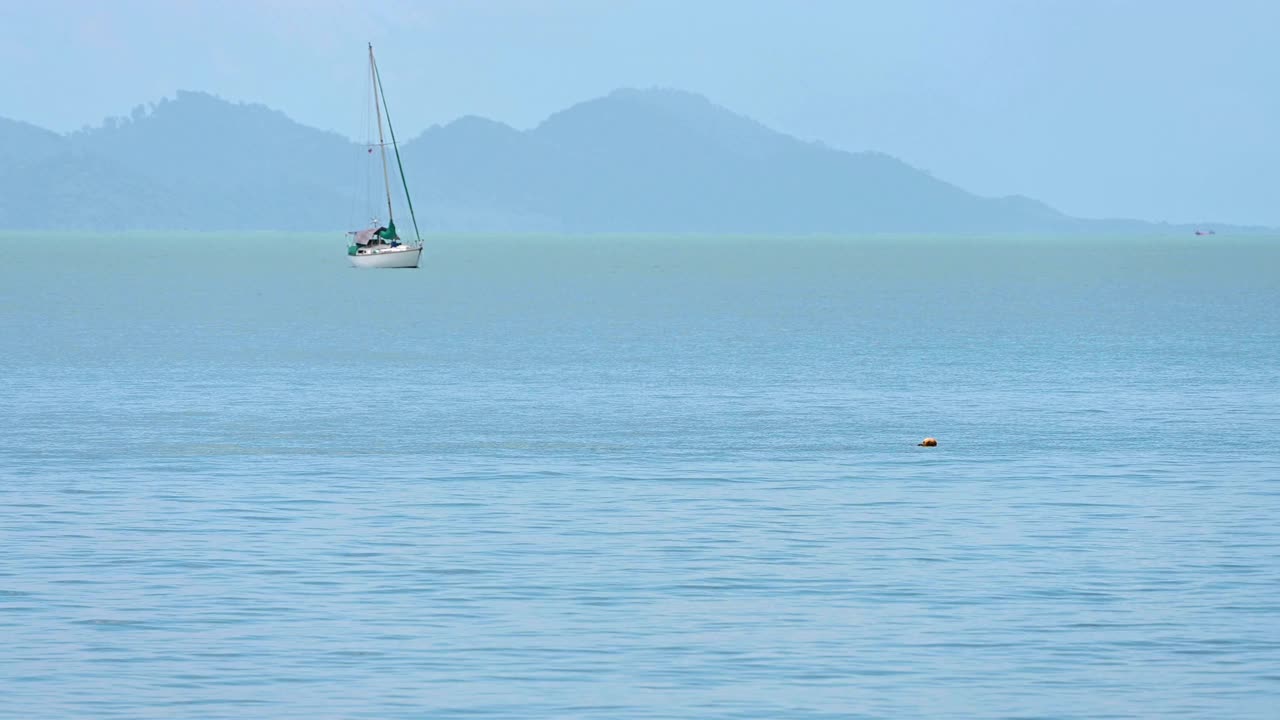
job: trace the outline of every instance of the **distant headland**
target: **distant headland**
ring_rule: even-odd
[[[1188,233],[1195,228],[1125,220],[1086,220],[1069,217],[1038,201],[1019,196],[992,198],[975,195],[883,153],[842,151],[790,137],[685,91],[627,89],[559,111],[528,132],[478,117],[465,117],[401,143],[404,162],[425,231],[521,232],[844,233]],[[262,105],[229,102],[204,93],[180,91],[176,97],[64,136],[22,122],[0,118],[0,229],[175,230],[335,230],[361,221],[353,197],[359,184],[353,170],[364,147],[336,134],[306,127]]]

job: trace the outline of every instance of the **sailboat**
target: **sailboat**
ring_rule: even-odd
[[[377,147],[380,153],[386,198],[387,224],[383,224],[375,217],[368,228],[347,232],[350,237],[347,250],[348,259],[356,268],[418,268],[422,250],[422,242],[416,221],[391,120],[371,43],[368,47],[369,68],[373,107],[377,118]],[[389,174],[387,146],[383,131],[384,116],[397,169],[414,229],[414,241],[401,240],[396,227]],[[375,147],[371,144],[367,151],[372,154]]]

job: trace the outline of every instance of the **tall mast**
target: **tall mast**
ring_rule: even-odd
[[[386,152],[382,124],[382,114],[379,100],[380,90],[371,42],[368,46],[373,95],[373,101],[377,117],[378,133],[388,210],[389,226],[393,226],[394,222]]]

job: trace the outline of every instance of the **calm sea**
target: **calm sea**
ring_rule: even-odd
[[[458,238],[433,241],[420,271],[349,270],[340,236],[8,236],[0,246],[0,718],[597,718],[1275,718],[1280,707],[1280,238],[1051,239],[907,238]]]

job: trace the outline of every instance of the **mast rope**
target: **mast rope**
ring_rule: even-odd
[[[378,137],[381,150],[381,157],[388,212],[389,226],[394,228],[394,217],[389,180],[387,169],[387,159],[385,149],[385,143],[382,132],[382,114],[379,105],[379,95],[381,91],[381,85],[377,75],[376,66],[371,43],[369,43],[369,55],[372,87],[373,91],[373,104],[378,122]]]
[[[387,125],[390,132],[392,144],[407,202],[415,232],[415,236],[418,244],[422,243],[410,194],[408,188],[394,131],[382,86],[378,69],[370,47],[370,57],[382,104],[382,109],[387,121]]]

